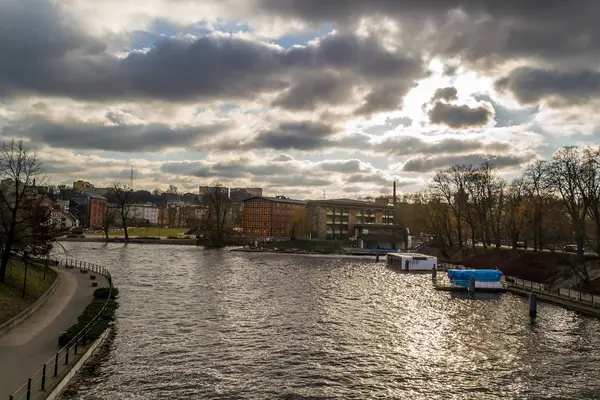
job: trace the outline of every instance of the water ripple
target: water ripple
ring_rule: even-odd
[[[85,399],[275,399],[296,400],[321,399],[406,399],[597,398],[600,379],[600,346],[596,345],[600,322],[560,308],[540,303],[537,323],[532,326],[528,321],[526,300],[510,295],[477,295],[475,299],[464,295],[432,291],[428,275],[405,275],[368,260],[341,259],[278,255],[242,254],[176,246],[67,243],[72,258],[84,258],[110,267],[122,295],[114,339],[74,382],[62,398]]]

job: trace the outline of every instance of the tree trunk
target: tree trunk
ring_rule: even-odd
[[[5,246],[4,250],[0,259],[0,283],[4,283],[6,275],[8,263],[10,259],[10,255],[12,248],[11,244],[10,243]]]
[[[123,208],[121,211],[121,215],[124,232],[125,237],[125,241],[128,242],[129,239],[128,234],[126,218]]]

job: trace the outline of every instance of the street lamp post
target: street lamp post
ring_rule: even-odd
[[[23,258],[24,260],[25,267],[24,274],[24,278],[22,292],[22,297],[24,300],[26,293],[26,287],[27,271],[28,267],[27,260],[27,252],[24,252]]]

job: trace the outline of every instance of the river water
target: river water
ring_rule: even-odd
[[[510,294],[479,294],[473,297],[432,290],[430,275],[411,275],[395,271],[373,261],[270,254],[240,253],[183,246],[65,243],[69,257],[88,260],[109,267],[121,294],[114,338],[73,383],[63,399],[370,399],[600,398],[600,321],[550,305],[539,304],[537,324],[529,324],[527,300]]]

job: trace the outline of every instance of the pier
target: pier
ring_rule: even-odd
[[[560,306],[589,315],[600,317],[600,295],[595,295],[565,288],[561,288],[557,290],[551,290],[551,288],[543,284],[520,279],[512,277],[507,277],[506,282],[506,290],[510,292],[527,298],[532,293],[536,294],[538,300]]]

